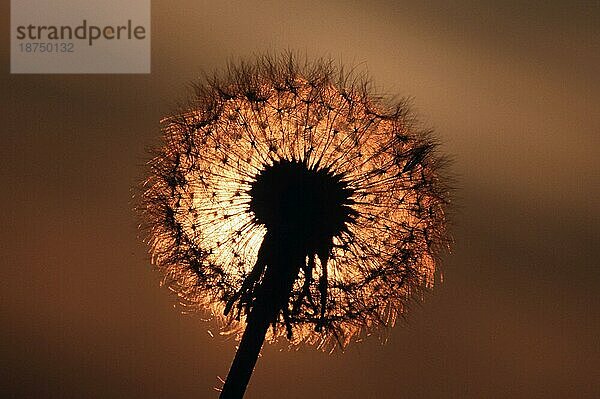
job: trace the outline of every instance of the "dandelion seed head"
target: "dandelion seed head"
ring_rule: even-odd
[[[254,61],[229,66],[228,71],[196,85],[193,100],[176,115],[163,119],[163,145],[156,149],[144,184],[140,209],[153,263],[162,272],[164,284],[171,288],[187,307],[209,311],[220,323],[225,334],[241,332],[247,313],[242,305],[225,315],[228,302],[232,302],[253,270],[266,234],[292,234],[302,251],[302,264],[286,304],[293,344],[310,343],[324,349],[337,345],[344,347],[353,339],[394,324],[412,298],[432,287],[439,253],[448,243],[445,225],[448,190],[441,175],[443,162],[429,133],[419,128],[404,101],[397,102],[373,94],[369,81],[344,72],[331,61],[304,62],[301,66],[293,56],[260,57]],[[270,330],[267,339],[273,341],[287,334],[281,323]],[[325,274],[327,289],[325,302],[321,282]]]

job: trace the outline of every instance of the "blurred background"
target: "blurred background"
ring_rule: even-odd
[[[443,262],[444,281],[391,332],[385,345],[375,339],[350,346],[345,353],[324,354],[308,347],[289,353],[282,344],[265,346],[246,398],[600,398],[599,204],[600,184],[600,6],[598,2],[463,2],[321,1],[168,2],[152,1],[152,73],[148,75],[9,75],[9,3],[3,2],[1,16],[0,108],[2,113],[0,268],[0,397],[13,398],[215,398],[235,352],[235,342],[219,336],[212,323],[178,313],[173,295],[158,286],[160,276],[151,267],[145,246],[139,241],[131,188],[142,178],[147,147],[159,142],[159,121],[189,94],[189,83],[205,72],[224,67],[229,59],[270,51],[296,50],[311,57],[328,56],[369,71],[381,91],[410,97],[423,122],[436,130],[444,151],[453,157],[458,190],[453,232],[456,243]]]

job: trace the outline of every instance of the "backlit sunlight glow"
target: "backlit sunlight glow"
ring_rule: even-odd
[[[333,247],[326,265],[315,255],[309,295],[303,296],[304,270],[300,272],[290,296],[292,344],[309,343],[321,348],[344,347],[354,339],[393,325],[412,299],[419,299],[425,291],[433,286],[439,253],[448,243],[445,230],[445,210],[448,190],[440,176],[444,162],[435,151],[436,146],[428,131],[421,129],[403,101],[397,102],[371,93],[371,86],[364,78],[345,73],[331,62],[307,62],[300,67],[292,57],[277,59],[265,57],[255,63],[230,66],[228,72],[197,85],[194,98],[177,115],[163,119],[164,142],[155,152],[143,190],[141,211],[154,265],[164,274],[164,281],[190,309],[207,310],[220,324],[224,333],[240,333],[244,327],[245,312],[233,312],[224,317],[225,304],[238,291],[257,260],[257,254],[267,230],[256,219],[250,208],[249,190],[258,173],[278,160],[298,160],[315,169],[327,168],[341,179],[352,191],[350,199],[356,216],[343,232],[333,238]],[[319,310],[321,299],[318,284],[324,267],[328,267],[327,296],[322,331],[314,329],[321,316]],[[270,330],[266,339],[273,341],[287,334],[282,322]]]

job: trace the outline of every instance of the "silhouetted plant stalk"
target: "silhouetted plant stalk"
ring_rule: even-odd
[[[285,335],[292,345],[308,343],[323,349],[346,346],[352,339],[393,324],[411,299],[433,285],[439,251],[448,243],[445,231],[445,211],[448,189],[439,172],[444,163],[435,151],[436,145],[428,132],[419,129],[405,103],[374,95],[367,79],[347,73],[330,61],[305,62],[301,66],[293,56],[261,57],[252,62],[229,66],[227,72],[195,85],[195,97],[175,116],[163,119],[164,143],[155,152],[144,187],[141,209],[154,265],[164,273],[164,281],[188,308],[207,309],[221,324],[224,333],[239,333],[246,327],[220,398],[242,398],[264,340],[273,341]]]

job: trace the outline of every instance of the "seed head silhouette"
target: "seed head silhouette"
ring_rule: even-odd
[[[195,85],[195,96],[177,115],[163,119],[163,145],[155,150],[143,188],[140,210],[154,265],[163,272],[165,284],[175,291],[185,306],[207,310],[221,322],[224,333],[244,333],[220,398],[242,398],[265,337],[271,342],[285,336],[294,345],[306,343],[322,348],[345,347],[352,339],[395,323],[396,318],[404,313],[409,302],[432,286],[439,253],[448,243],[445,226],[448,188],[440,172],[444,163],[429,132],[419,128],[406,103],[375,95],[367,78],[346,72],[331,61],[298,62],[292,54],[278,57],[263,56],[249,62],[230,64],[225,74],[218,74]]]

